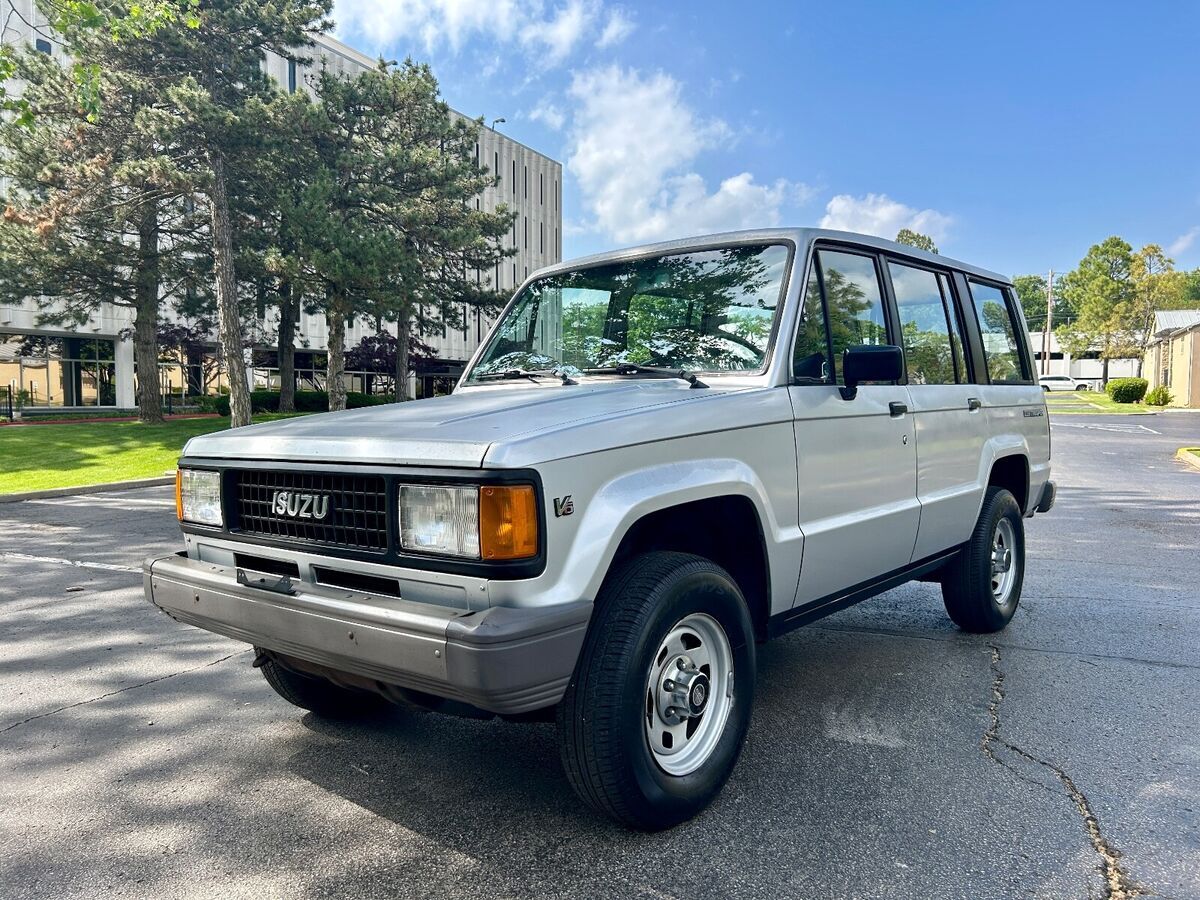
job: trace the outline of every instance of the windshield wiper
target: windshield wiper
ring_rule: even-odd
[[[489,379],[512,379],[525,378],[535,382],[542,377],[559,377],[563,385],[574,385],[579,383],[562,370],[558,369],[528,370],[516,368],[508,370],[475,374],[473,378],[478,380]]]
[[[692,388],[708,388],[707,384],[700,380],[696,374],[687,370],[648,366],[627,362],[622,362],[610,367],[590,368],[583,370],[589,374],[612,374],[625,375],[644,374],[659,377],[683,379],[688,382]]]

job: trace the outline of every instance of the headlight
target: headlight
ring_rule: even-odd
[[[180,521],[219,527],[223,525],[220,478],[220,472],[189,469],[178,469],[177,473],[176,486],[176,499],[177,515]]]
[[[401,485],[399,492],[400,522],[400,541],[402,549],[409,551],[487,560],[525,559],[538,555],[538,537],[536,498],[533,485],[489,485],[479,486]]]
[[[480,555],[478,519],[478,488],[473,486],[402,485],[399,492],[401,547],[406,550],[478,559]]]

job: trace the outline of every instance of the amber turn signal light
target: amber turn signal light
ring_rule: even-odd
[[[538,530],[536,497],[533,485],[486,485],[480,488],[479,507],[480,549],[483,560],[506,560],[530,558],[538,554]]]
[[[182,473],[180,469],[177,469],[175,483],[175,502],[177,518],[181,523],[183,520],[182,485]]]

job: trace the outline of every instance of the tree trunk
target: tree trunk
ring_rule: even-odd
[[[410,400],[408,388],[409,358],[409,341],[411,324],[407,315],[401,314],[398,320],[396,358],[396,394],[397,402],[402,402]]]
[[[292,282],[284,280],[280,286],[280,319],[278,335],[278,359],[280,383],[279,412],[293,412],[295,407],[295,350],[294,345],[296,312],[299,302]]]
[[[138,264],[135,286],[134,334],[134,352],[138,381],[138,420],[144,424],[163,423],[162,403],[158,362],[159,352],[157,336],[159,312],[160,273],[159,268],[159,228],[157,203],[145,205],[139,227]]]
[[[1102,384],[1107,385],[1109,378],[1109,359],[1107,355],[1103,357],[1102,364]]]
[[[343,376],[344,372],[345,310],[344,301],[340,294],[334,293],[331,297],[327,312],[328,329],[327,348],[327,379],[328,407],[330,411],[340,411],[346,409],[346,391]]]
[[[250,424],[252,411],[243,348],[243,337],[235,279],[232,236],[224,162],[220,152],[213,152],[211,160],[213,182],[209,192],[210,201],[214,270],[219,322],[219,339],[230,388],[231,427],[240,427]]]

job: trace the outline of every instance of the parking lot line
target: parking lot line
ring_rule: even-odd
[[[0,560],[11,560],[16,561],[50,563],[83,568],[141,574],[141,569],[123,565],[65,559],[64,558],[40,556],[15,552],[0,552]]]

